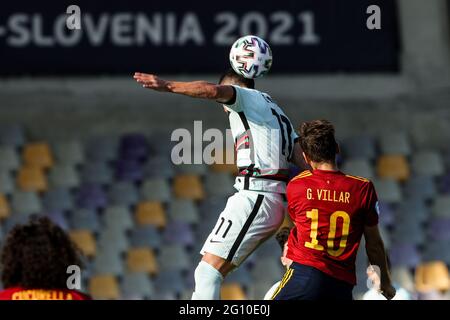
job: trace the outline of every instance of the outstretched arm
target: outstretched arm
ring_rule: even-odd
[[[214,100],[220,103],[226,103],[233,100],[235,97],[235,91],[233,87],[229,85],[220,85],[209,83],[204,81],[182,82],[164,80],[155,75],[140,73],[135,73],[134,78],[137,82],[142,84],[144,88],[146,88],[162,92],[168,92],[180,94],[196,98],[200,98]]]

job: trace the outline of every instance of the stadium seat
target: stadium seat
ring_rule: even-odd
[[[96,251],[97,251],[95,239],[92,233],[88,230],[72,230],[68,232],[71,239],[77,246],[85,256],[89,257],[93,257],[96,255]]]
[[[417,223],[423,223],[427,221],[429,217],[429,211],[423,199],[417,198],[405,198],[399,205],[396,211],[395,216],[395,221],[398,223],[402,223],[406,221],[417,221]]]
[[[81,173],[81,179],[83,183],[92,184],[107,185],[112,183],[114,179],[113,171],[110,166],[106,163],[97,161],[98,162],[89,162],[84,164]]]
[[[433,177],[429,176],[413,176],[406,182],[405,187],[405,196],[412,198],[417,198],[427,200],[432,199],[437,193],[437,189]]]
[[[450,240],[450,217],[446,217],[448,218],[440,218],[432,219],[429,224],[428,227],[428,234],[430,239],[437,241],[441,241]]]
[[[450,287],[450,282],[449,271],[445,263],[440,261],[427,262],[429,263],[420,264],[416,269],[415,278],[415,282],[417,291],[422,292],[431,291],[429,290],[447,291]]]
[[[217,219],[219,214],[223,211],[226,205],[227,201],[227,197],[207,197],[207,198],[203,200],[200,204],[199,209],[200,207],[200,215],[202,219],[209,219],[213,218],[212,222],[213,220],[214,224]]]
[[[240,267],[240,268],[236,269],[228,275],[225,279],[225,283],[238,283],[243,286],[248,288],[249,287],[250,287],[253,281],[251,274],[245,264]]]
[[[26,224],[29,220],[30,216],[22,214],[15,214],[15,212],[11,212],[13,213],[6,219],[3,222],[5,234],[11,231],[13,227],[14,227],[19,224]],[[39,216],[37,213],[36,215],[32,215],[35,216]]]
[[[52,187],[77,188],[80,184],[80,181],[77,170],[71,165],[63,164],[58,164],[52,168],[49,172],[49,182]]]
[[[50,190],[49,190],[44,194],[43,199],[43,205],[46,210],[59,210],[66,211],[74,209],[74,202],[70,190],[66,188],[55,188]]]
[[[239,283],[226,283],[222,285],[221,292],[221,299],[226,300],[247,300],[247,297],[244,291]]]
[[[139,182],[143,180],[144,176],[144,172],[141,163],[136,160],[131,159],[120,159],[114,163],[116,176],[118,180],[123,181]]]
[[[119,232],[123,232],[131,229],[135,226],[129,208],[124,206],[110,206],[105,209],[103,215],[103,220],[104,224],[107,229],[112,230]]]
[[[82,208],[93,209],[102,208],[108,205],[107,197],[103,189],[100,185],[96,184],[85,184],[80,186],[76,195],[76,201],[77,207]]]
[[[408,223],[399,223],[395,225],[394,230],[392,234],[392,241],[396,243],[410,243],[415,245],[419,245],[424,244],[426,239],[426,235],[424,231],[422,226],[416,222],[412,220],[408,220],[407,219]]]
[[[211,172],[206,175],[205,180],[205,189],[209,197],[210,196],[228,196],[232,194],[237,191],[233,188],[234,180],[229,173],[223,172]]]
[[[369,179],[373,179],[374,177],[373,167],[372,166],[368,160],[363,158],[358,158],[360,159],[350,159],[344,162],[343,166],[342,167],[342,171],[347,174],[363,177]]]
[[[167,180],[163,178],[153,179],[145,180],[141,186],[140,193],[141,199],[148,201],[152,201],[169,202],[171,198],[171,192],[169,184]]]
[[[431,261],[440,260],[450,265],[450,250],[447,249],[450,247],[450,241],[448,240],[442,240],[438,241],[431,241],[427,242],[423,251],[423,261],[429,262]]]
[[[148,156],[150,151],[149,144],[146,137],[142,134],[138,133],[131,133],[122,136],[120,140],[120,145],[119,150],[120,158],[122,159],[139,160],[137,161],[145,160]]]
[[[30,166],[34,166],[42,168],[48,168],[52,167],[54,162],[53,157],[48,144],[44,142],[34,142],[36,143],[25,144],[23,152],[23,159],[25,164]]]
[[[377,173],[380,178],[388,178],[393,179],[399,181],[404,181],[408,179],[410,175],[410,171],[409,166],[407,160],[404,156],[400,155],[383,155],[378,159],[377,166]]]
[[[81,229],[88,230],[94,233],[98,232],[100,228],[100,223],[96,211],[93,209],[87,209],[81,208],[83,209],[78,209],[71,212],[70,222],[71,228],[76,230]]]
[[[392,266],[395,267],[408,267],[413,268],[421,262],[421,258],[420,254],[417,249],[416,246],[410,243],[405,243],[401,244],[392,244],[389,254]]]
[[[120,296],[119,285],[115,276],[111,275],[97,275],[90,278],[89,283],[89,292],[93,299],[102,300],[112,300],[119,299]]]
[[[128,238],[124,232],[119,232],[118,231],[107,228],[106,229],[102,229],[99,235],[98,242],[98,246],[102,249],[119,253],[125,252],[129,247],[129,242]]]
[[[195,175],[180,175],[175,177],[173,189],[174,189],[174,193],[177,198],[197,200],[202,200],[205,196],[203,186],[199,177]]]
[[[382,154],[391,155],[398,155],[409,156],[411,153],[411,146],[408,138],[406,134],[401,132],[391,133],[393,132],[387,132],[382,134],[379,140],[379,144],[380,148]]]
[[[124,267],[121,255],[113,250],[108,250],[98,247],[97,254],[95,258],[93,267],[95,274],[112,274],[118,276],[122,275],[124,272]]]
[[[86,155],[88,159],[97,162],[109,162],[115,160],[118,154],[119,140],[114,136],[103,136],[99,137],[94,137],[88,141],[86,148]]]
[[[21,125],[17,124],[2,124],[0,127],[0,145],[5,145],[15,147],[21,147],[25,144],[26,140],[26,136],[24,128]]]
[[[171,244],[181,244],[189,247],[193,245],[195,240],[192,230],[190,225],[182,222],[174,221],[176,222],[170,222],[166,227],[164,231],[163,237],[164,243]]]
[[[151,225],[148,225],[135,228],[131,231],[130,242],[133,247],[149,247],[153,249],[159,249],[161,245],[161,237],[158,231],[155,226]]]
[[[0,146],[0,169],[10,171],[15,170],[19,168],[21,162],[19,157],[14,147],[4,146]]]
[[[443,193],[450,193],[450,172],[440,177],[438,183],[440,192]]]
[[[160,273],[156,276],[155,281],[155,299],[177,299],[180,294],[186,290],[185,282],[181,273],[180,272],[168,271],[162,269]]]
[[[179,175],[192,175],[203,176],[207,174],[208,172],[208,166],[204,164],[181,164],[179,165],[175,165],[175,170],[178,176]]]
[[[143,201],[145,202],[140,202],[137,206],[135,214],[135,218],[138,225],[142,226],[147,225],[154,225],[160,228],[165,228],[167,221],[164,209],[160,202],[152,201]]]
[[[16,191],[12,194],[11,207],[12,211],[16,214],[22,214],[27,215],[36,214],[42,211],[42,207],[41,202],[39,196],[35,192],[27,191]]]
[[[9,171],[5,169],[0,169],[0,193],[7,194],[11,194],[15,189],[15,182],[10,171]]]
[[[156,260],[155,256],[152,250],[148,248],[130,248],[127,253],[126,264],[127,262],[127,268],[129,272],[144,272],[149,274],[154,275],[158,273],[158,264]]]
[[[375,142],[373,138],[368,136],[353,136],[343,140],[343,142],[341,146],[343,154],[346,158],[353,158],[351,159],[362,158],[370,160],[375,159],[376,155],[376,151]]]
[[[76,140],[71,140],[69,141],[59,141],[53,145],[53,151],[55,158],[58,163],[75,166],[84,163],[84,152],[82,144]]]
[[[168,210],[168,214],[169,220],[174,221],[178,221],[193,224],[199,223],[199,213],[196,205],[192,200],[182,199],[174,199],[169,203]]]
[[[45,214],[52,222],[56,224],[60,227],[65,231],[67,231],[71,228],[69,228],[69,224],[65,215],[63,211],[57,210],[49,210],[51,211],[46,211],[46,214]]]
[[[432,215],[435,217],[444,217],[442,218],[450,217],[450,195],[440,195],[435,198],[433,207],[432,208]]]
[[[150,279],[147,273],[143,272],[134,272],[130,273],[125,273],[122,280],[121,287],[121,298],[124,299],[136,300],[151,299],[153,296],[155,291],[153,283]]]
[[[379,222],[381,226],[389,228],[389,227],[393,226],[396,221],[395,218],[395,208],[394,210],[395,205],[380,200],[378,204],[380,213],[379,218]]]
[[[374,179],[373,181],[379,200],[388,203],[397,203],[402,201],[402,193],[399,185],[394,179]]]
[[[109,201],[112,205],[131,206],[136,204],[139,200],[138,190],[134,184],[131,182],[120,181],[111,185],[108,193]]]
[[[11,213],[10,207],[8,202],[6,198],[3,194],[0,194],[0,221],[5,219],[9,217]]]
[[[48,190],[48,185],[46,177],[44,172],[42,168],[29,166],[25,166],[20,169],[17,175],[17,184],[21,190],[26,191],[31,191],[40,192]]]
[[[175,170],[171,160],[167,155],[162,156],[160,155],[156,155],[149,158],[143,167],[144,175],[149,178],[163,178],[168,179],[173,178],[175,174]]]
[[[171,141],[172,134],[172,130],[168,131],[152,131],[150,135],[147,140],[148,141],[153,154],[165,156],[170,157],[173,146],[178,142]]]
[[[438,152],[424,151],[426,152],[421,152],[413,154],[412,162],[412,166],[413,172],[417,175],[432,176],[434,177],[442,175],[445,173],[445,167],[441,156]]]
[[[384,243],[385,248],[388,250],[389,250],[392,242],[391,238],[391,234],[384,225],[379,225],[379,229],[380,235]]]
[[[187,253],[183,246],[174,244],[170,245],[165,244],[161,247],[160,252],[158,258],[158,260],[161,270],[171,271],[169,270],[186,271],[191,268],[191,262],[190,257]]]

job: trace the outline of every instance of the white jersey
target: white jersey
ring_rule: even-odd
[[[227,104],[226,108],[229,113],[230,128],[234,139],[237,156],[237,165],[240,173],[236,179],[235,188],[239,190],[247,190],[284,193],[288,179],[289,162],[293,154],[294,144],[298,137],[290,121],[281,109],[271,98],[268,94],[252,89],[235,86],[236,98],[233,104]]]

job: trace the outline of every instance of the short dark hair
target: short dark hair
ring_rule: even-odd
[[[288,239],[290,232],[290,228],[288,227],[282,227],[278,232],[275,237],[280,246],[282,251],[284,250],[284,246]]]
[[[338,148],[335,138],[335,129],[331,122],[327,120],[315,120],[302,123],[299,130],[300,134],[300,144],[303,151],[311,161],[318,162],[334,162]]]
[[[219,80],[219,84],[221,84],[226,80],[230,80],[231,83],[239,85],[247,88],[254,89],[255,87],[255,83],[254,79],[249,79],[237,74],[234,70],[230,68],[224,73],[222,75]]]
[[[67,288],[67,267],[71,265],[77,265],[82,267],[79,252],[69,237],[60,227],[56,225],[47,217],[31,217],[28,223],[23,225],[16,225],[8,234],[1,256],[2,277],[1,277],[4,287],[8,288],[17,286],[28,289],[60,289]]]

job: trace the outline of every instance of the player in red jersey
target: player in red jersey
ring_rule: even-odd
[[[2,272],[1,277],[5,290],[0,291],[0,300],[90,300],[90,297],[76,290],[67,288],[68,277],[72,275],[67,273],[67,268],[72,265],[81,266],[81,262],[76,248],[67,235],[60,227],[55,225],[46,217],[32,218],[29,223],[15,226],[9,233],[3,248],[1,258],[1,266]]]
[[[364,178],[348,175],[338,170],[335,159],[339,149],[335,140],[333,124],[325,120],[317,120],[301,124],[300,133],[300,142],[305,160],[313,168],[303,172],[291,180],[287,188],[288,208],[290,216],[295,225],[289,236],[287,258],[294,260],[272,298],[276,300],[293,299],[309,300],[334,299],[352,300],[352,288],[356,284],[355,259],[362,235],[364,235],[366,242],[366,251],[371,264],[379,266],[381,274],[381,292],[390,300],[395,294],[395,290],[392,286],[383,242],[380,236],[377,224],[379,211],[376,192],[372,182]]]

